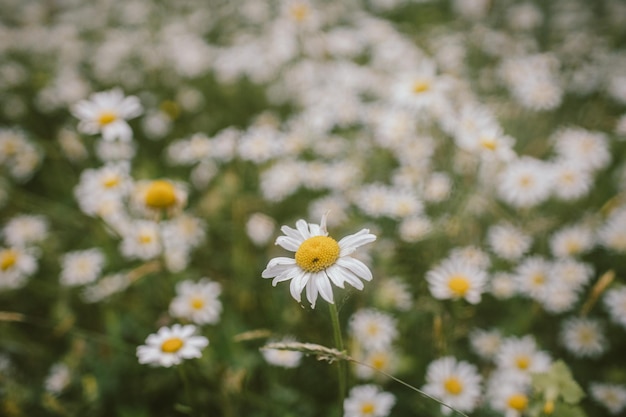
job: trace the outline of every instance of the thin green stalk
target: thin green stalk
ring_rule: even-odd
[[[329,303],[329,309],[333,328],[334,340],[336,349],[343,353],[344,348],[338,312],[336,304]],[[337,361],[338,368],[339,396],[341,407],[343,407],[343,403],[346,391],[346,372],[347,374],[346,362],[342,361]]]
[[[192,416],[196,416],[196,409],[194,406],[192,399],[191,389],[187,375],[185,371],[184,366],[180,365],[182,366],[177,366],[180,376],[182,380],[185,392],[187,399],[187,405],[190,410],[189,414]]]

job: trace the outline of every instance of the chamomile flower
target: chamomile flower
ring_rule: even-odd
[[[290,286],[291,296],[300,303],[302,291],[306,288],[306,297],[314,309],[318,294],[329,303],[335,303],[331,283],[342,289],[346,282],[358,290],[363,290],[364,285],[361,279],[368,281],[372,279],[371,271],[364,263],[350,256],[358,247],[376,241],[376,236],[370,233],[368,229],[364,229],[354,234],[346,236],[338,242],[329,236],[326,227],[326,214],[319,224],[308,223],[303,219],[296,221],[296,229],[284,225],[281,230],[285,235],[277,238],[276,244],[289,251],[295,252],[294,258],[278,257],[271,260],[262,274],[262,278],[273,278],[272,284],[275,285],[280,282],[291,280]]]
[[[126,121],[141,115],[143,109],[137,97],[133,96],[124,97],[123,92],[117,88],[112,90],[93,94],[89,97],[89,100],[83,100],[75,104],[72,108],[73,115],[81,120],[77,128],[80,132],[92,135],[100,133],[103,139],[108,141],[119,139],[125,141],[131,140],[133,135],[131,128]]]
[[[396,320],[388,314],[372,309],[360,309],[352,315],[349,321],[349,332],[362,347],[369,350],[387,348],[398,335]]]
[[[210,324],[214,324],[219,321],[222,309],[222,305],[218,298],[221,293],[221,287],[219,283],[203,278],[198,283],[188,280],[180,282],[176,285],[176,296],[172,301],[169,308],[170,314],[174,317],[187,319],[199,325]]]
[[[8,221],[2,230],[2,234],[7,244],[14,246],[24,247],[44,240],[48,234],[48,223],[45,217],[37,215],[20,215],[14,217]]]
[[[44,382],[44,387],[46,391],[54,395],[58,395],[67,388],[71,381],[72,376],[69,367],[65,364],[60,362],[53,365],[50,369],[47,377]]]
[[[128,229],[123,232],[123,239],[120,245],[120,251],[124,257],[131,259],[139,259],[146,260],[151,259],[159,255],[162,251],[159,225],[154,222],[146,220],[137,220],[130,224]]]
[[[383,349],[365,350],[355,355],[355,358],[361,363],[367,365],[355,364],[354,371],[356,376],[360,379],[371,379],[383,375],[377,372],[381,371],[389,374],[393,374],[398,365],[398,355],[392,348],[387,347]]]
[[[530,390],[527,384],[518,380],[503,372],[498,372],[490,379],[488,394],[490,406],[495,410],[503,413],[505,417],[519,417],[524,414],[528,408],[530,400]]]
[[[554,257],[568,257],[575,256],[586,253],[593,248],[595,241],[592,230],[589,228],[582,225],[575,225],[573,226],[565,227],[554,233],[550,239],[550,248]]]
[[[517,267],[515,271],[515,279],[518,285],[519,292],[534,299],[539,299],[545,291],[549,282],[551,275],[550,273],[552,265],[549,261],[542,257],[538,256],[533,256],[524,259]]]
[[[62,285],[71,286],[83,285],[94,282],[98,277],[102,271],[104,265],[105,259],[103,252],[96,248],[86,250],[70,252],[64,255],[62,261],[62,267],[60,281]]]
[[[490,227],[487,233],[487,242],[494,253],[499,257],[508,260],[518,260],[522,255],[528,251],[532,243],[532,238],[518,228],[510,224],[502,223]]]
[[[426,377],[426,385],[421,389],[426,393],[461,411],[470,412],[474,410],[481,395],[481,378],[476,367],[468,362],[462,361],[457,361],[454,357],[448,356],[433,361],[428,367]],[[447,407],[442,406],[442,413],[446,414],[450,414],[451,410]]]
[[[436,299],[464,299],[473,304],[477,304],[481,299],[481,295],[484,291],[487,280],[487,274],[482,270],[476,267],[470,263],[459,258],[454,258],[445,260],[426,274],[430,292]]]
[[[475,329],[470,332],[469,336],[470,346],[475,353],[484,359],[492,360],[500,349],[503,339],[502,334],[496,329],[491,330]]]
[[[608,342],[604,333],[602,325],[599,321],[594,319],[573,317],[563,322],[560,335],[561,344],[576,357],[595,357],[599,356],[606,351]]]
[[[384,308],[391,308],[403,311],[408,311],[412,305],[412,296],[409,287],[409,285],[398,278],[390,278],[380,282],[374,295],[376,304]]]
[[[139,363],[157,366],[169,367],[180,364],[185,359],[198,358],[202,356],[201,350],[209,344],[209,340],[203,336],[195,335],[196,329],[195,325],[185,325],[175,324],[171,327],[161,327],[158,332],[150,335],[146,339],[145,344],[137,347],[137,354]]]
[[[552,173],[548,166],[540,160],[529,157],[523,157],[508,164],[499,177],[498,188],[498,193],[501,199],[510,205],[517,208],[526,208],[535,206],[545,201],[549,196],[552,189]]]
[[[395,397],[390,393],[385,392],[375,385],[363,385],[354,387],[350,390],[349,395],[344,401],[344,412],[343,417],[385,417],[389,415],[392,407],[395,403]]]
[[[607,310],[612,321],[626,328],[626,286],[621,286],[619,287],[611,288],[605,294],[603,299],[606,310]]]
[[[178,213],[187,204],[187,191],[185,186],[180,183],[165,179],[161,179],[152,181],[148,180],[138,181],[135,186],[132,196],[133,206],[140,212],[146,215],[152,215],[157,214],[163,210],[170,214]]]
[[[526,381],[530,377],[530,373],[543,372],[547,371],[551,363],[551,357],[545,352],[539,350],[533,337],[529,335],[521,338],[511,337],[504,340],[495,358],[496,363],[501,370],[508,371]]]
[[[270,217],[262,213],[257,212],[251,215],[246,223],[246,232],[251,241],[257,246],[264,246],[271,238],[274,233],[276,225],[274,220]]]
[[[610,413],[616,415],[626,408],[626,386],[622,385],[606,383],[599,383],[595,382],[590,385],[590,393],[592,398],[598,403],[608,409]]]
[[[265,360],[271,365],[287,368],[295,368],[299,366],[303,356],[302,352],[283,349],[276,349],[262,348],[261,352]],[[274,340],[270,342],[283,343],[292,343],[297,341],[292,337],[286,337],[280,340]]]
[[[34,255],[30,251],[17,247],[0,248],[0,290],[5,289],[14,289],[23,286],[28,278],[37,271],[38,267],[37,261]]]

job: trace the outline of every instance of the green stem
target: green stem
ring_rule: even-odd
[[[338,312],[336,305],[329,303],[329,309],[333,328],[334,340],[336,349],[343,353],[344,348]],[[345,397],[346,387],[346,363],[343,361],[337,361],[338,368],[339,394],[340,405],[343,409],[343,402]]]
[[[194,407],[189,381],[183,365],[177,366],[180,376],[182,380],[185,392],[187,399],[187,405],[190,411],[189,413],[192,417],[196,415],[196,410]]]

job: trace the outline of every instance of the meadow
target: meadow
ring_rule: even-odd
[[[344,0],[232,0],[0,1],[0,416],[162,417],[181,416],[315,417],[458,416],[486,417],[583,417],[626,416],[626,3],[619,0]]]

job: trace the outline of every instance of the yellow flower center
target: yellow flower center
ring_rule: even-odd
[[[167,208],[173,206],[176,202],[176,194],[174,185],[168,181],[162,180],[156,180],[149,185],[145,195],[145,202],[147,206],[158,209]]]
[[[463,385],[459,380],[458,378],[454,377],[449,377],[451,378],[447,378],[444,382],[444,387],[449,393],[453,395],[457,395],[461,393],[463,389]]]
[[[580,252],[582,248],[579,242],[573,240],[566,242],[566,250],[568,254],[572,255],[576,254]]]
[[[11,249],[10,249],[0,252],[0,270],[5,271],[12,267],[17,261],[17,256],[18,258],[17,252]]]
[[[166,353],[174,353],[181,349],[184,345],[184,341],[181,339],[177,337],[173,337],[164,341],[161,346],[161,350]]]
[[[177,119],[180,114],[180,106],[174,101],[168,100],[164,100],[160,105],[160,110],[165,113],[173,120]]]
[[[334,264],[338,258],[340,253],[340,248],[337,242],[333,239],[327,236],[314,236],[304,241],[295,253],[295,259],[298,266],[308,272],[318,272]]]
[[[530,359],[527,355],[522,355],[516,358],[516,365],[519,369],[524,370],[525,370],[529,367],[530,363]]]
[[[528,188],[534,185],[534,182],[532,177],[528,175],[523,175],[519,180],[519,185],[524,188]]]
[[[198,310],[204,307],[205,304],[203,299],[196,297],[191,300],[191,304],[192,308]]]
[[[378,370],[382,370],[386,368],[388,361],[388,359],[386,355],[382,353],[379,353],[379,354],[372,355],[374,356],[370,359],[370,363],[372,367]]]
[[[480,144],[485,148],[492,151],[496,149],[497,145],[497,143],[495,139],[490,137],[482,137],[480,140]]]
[[[118,175],[113,174],[108,176],[103,179],[102,184],[105,188],[113,188],[119,185],[120,181],[120,179]]]
[[[296,4],[291,7],[290,11],[292,16],[294,20],[298,22],[302,22],[306,19],[309,14],[309,8],[306,4],[300,3],[301,4]]]
[[[430,83],[427,81],[422,80],[418,80],[413,83],[412,88],[412,92],[415,94],[419,94],[428,91],[430,88]]]
[[[542,274],[540,273],[536,273],[532,278],[532,282],[537,285],[541,285],[544,284],[545,280],[545,276]]]
[[[510,407],[520,412],[526,409],[528,403],[528,399],[527,396],[521,393],[517,393],[509,397],[507,402]]]
[[[544,414],[548,414],[548,415],[553,413],[555,408],[554,401],[549,400],[544,404],[543,411]]]
[[[596,340],[596,333],[590,328],[585,327],[580,329],[579,328],[578,338],[580,343],[584,345],[589,345],[593,344]]]
[[[373,414],[375,410],[375,407],[373,403],[370,402],[366,402],[361,406],[361,410],[362,414]]]
[[[138,239],[141,244],[148,244],[152,242],[153,240],[153,236],[150,234],[143,233],[138,236]]]
[[[449,279],[448,284],[449,289],[456,295],[461,297],[464,296],[470,287],[470,282],[468,278],[462,275],[455,275]]]
[[[97,121],[98,119],[98,123],[102,126],[104,126],[113,122],[117,119],[117,116],[115,112],[111,111],[102,111],[99,115]]]

